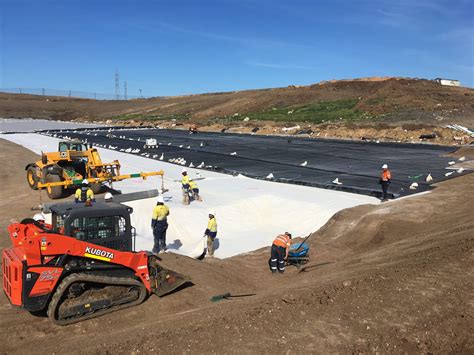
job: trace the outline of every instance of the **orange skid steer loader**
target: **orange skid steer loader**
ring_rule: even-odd
[[[28,218],[18,223],[11,224],[8,229],[13,246],[2,250],[3,289],[12,305],[23,308],[34,314],[46,314],[57,325],[67,325],[140,304],[152,293],[162,297],[190,281],[187,277],[161,267],[159,258],[148,252],[134,252],[135,233],[130,221],[131,208],[114,202],[98,202],[89,207],[83,204],[63,203],[51,206],[52,216],[52,224],[47,224]]]

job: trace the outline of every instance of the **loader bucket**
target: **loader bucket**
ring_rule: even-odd
[[[163,268],[159,266],[157,260],[150,262],[151,260],[149,262],[151,287],[153,293],[160,297],[170,293],[177,289],[183,285],[190,283],[191,279],[186,276],[170,270]]]

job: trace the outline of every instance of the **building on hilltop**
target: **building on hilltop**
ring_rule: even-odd
[[[460,81],[458,80],[453,79],[439,78],[435,78],[434,81],[437,82],[442,85],[449,86],[455,86],[459,87],[460,85]]]

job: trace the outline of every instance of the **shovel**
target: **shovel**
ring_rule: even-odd
[[[256,295],[257,294],[247,294],[233,295],[229,292],[227,293],[216,295],[211,297],[210,301],[213,302],[217,302],[224,299],[228,299],[240,297],[248,297]]]

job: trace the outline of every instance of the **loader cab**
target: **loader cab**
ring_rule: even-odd
[[[130,216],[133,211],[132,208],[118,203],[110,202],[97,202],[90,206],[80,203],[62,203],[51,206],[50,209],[52,213],[52,229],[57,233],[90,243],[121,251],[134,251],[135,247],[135,230],[131,225]]]
[[[78,140],[73,140],[71,141],[63,141],[59,142],[58,151],[61,152],[65,152],[69,150],[76,151],[86,151],[88,150],[88,146],[80,141]]]
[[[77,179],[79,174],[81,178],[87,176],[87,166],[88,160],[87,153],[89,146],[76,139],[76,140],[67,141],[63,141],[59,142],[58,148],[59,156],[59,161],[57,161],[57,165],[64,169],[65,174],[71,178],[75,177]]]

